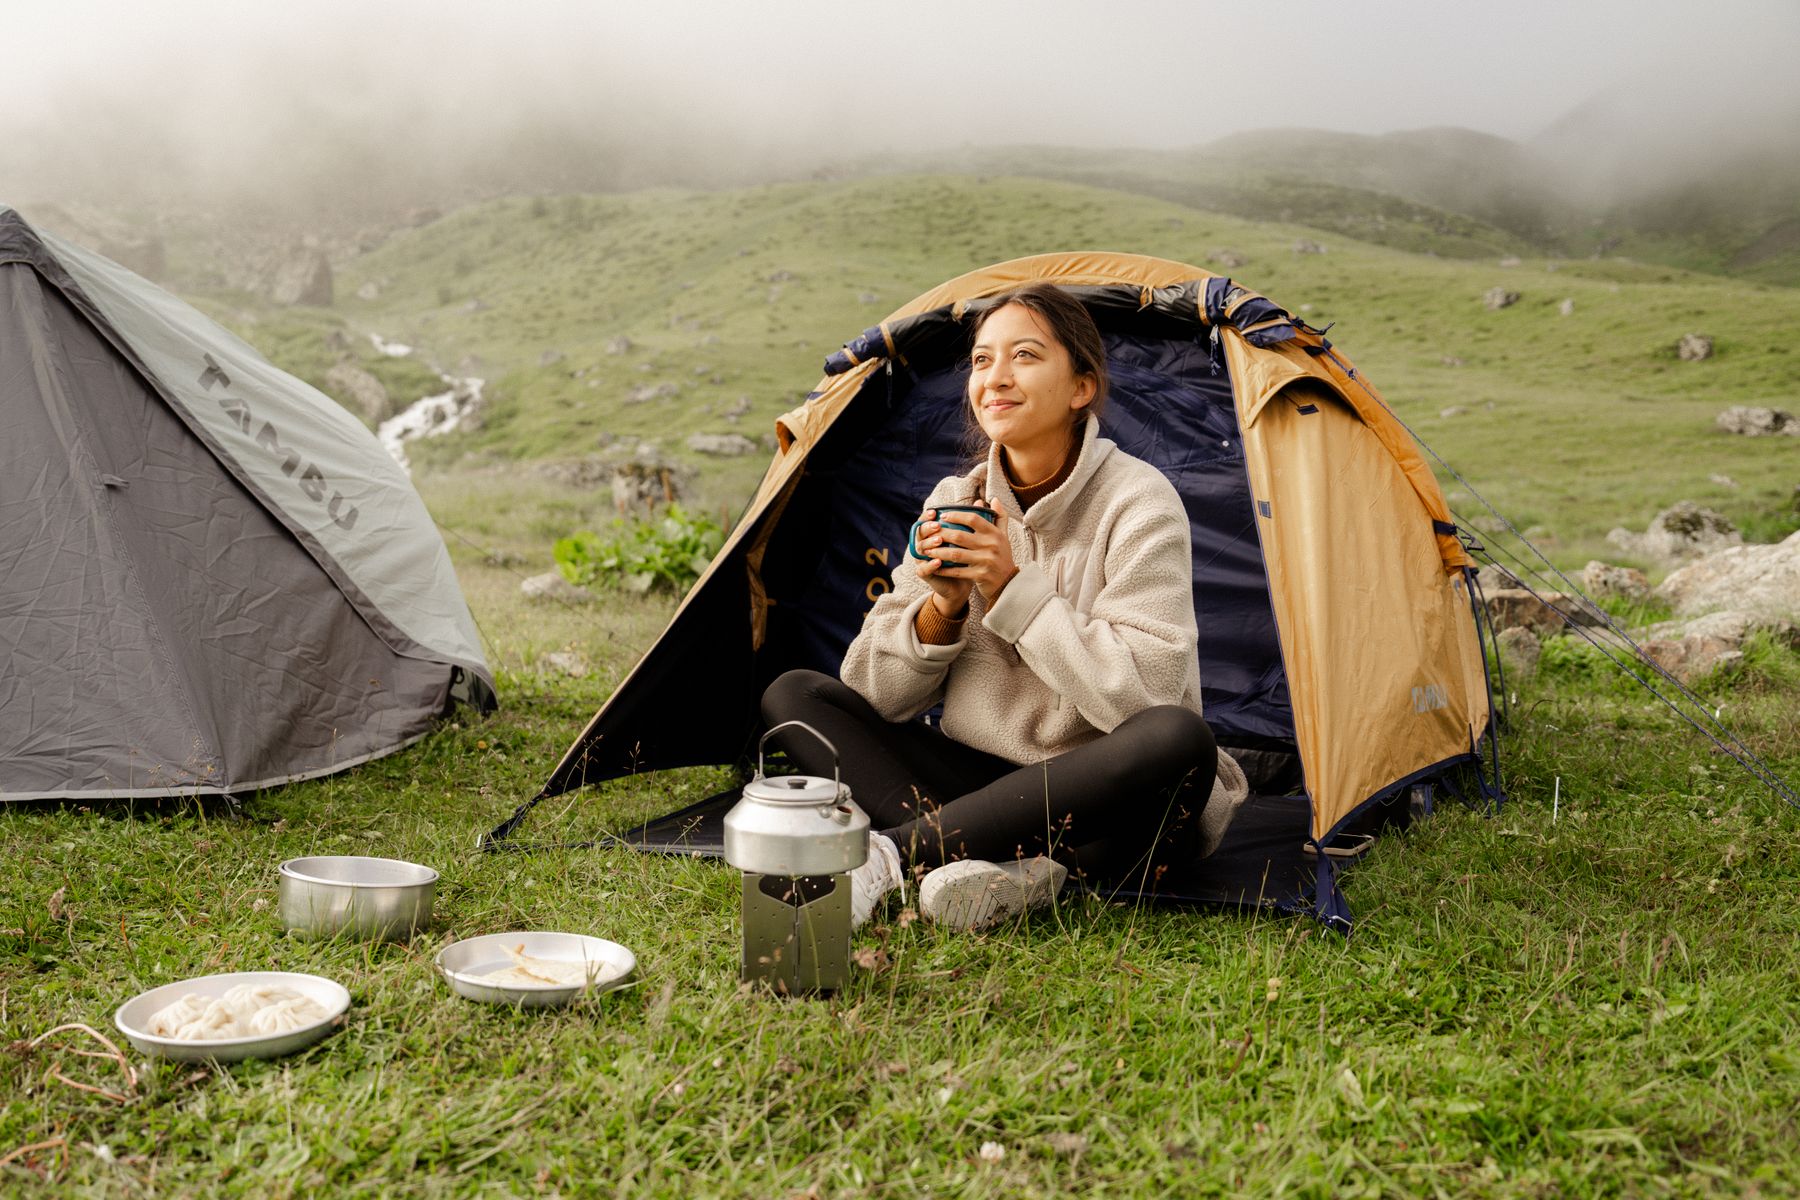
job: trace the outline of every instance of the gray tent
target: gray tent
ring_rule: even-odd
[[[493,681],[441,537],[405,474],[356,418],[184,303],[104,258],[30,227],[15,211],[0,205],[0,799],[228,794],[329,773],[409,745],[455,700],[492,708]]]

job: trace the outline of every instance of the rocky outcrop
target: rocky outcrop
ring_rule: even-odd
[[[1643,534],[1636,534],[1621,527],[1608,532],[1607,541],[1629,554],[1671,564],[1691,560],[1742,543],[1742,536],[1725,516],[1691,501],[1680,501],[1654,517]]]
[[[389,397],[383,384],[373,375],[351,362],[340,362],[329,369],[325,378],[328,392],[361,414],[366,422],[372,424],[378,423],[388,415]]]
[[[1515,305],[1521,298],[1521,293],[1498,286],[1488,290],[1483,297],[1484,306],[1491,311],[1496,311]]]
[[[585,604],[595,599],[591,593],[568,582],[559,571],[550,571],[524,579],[519,589],[526,599],[535,602],[574,604]]]
[[[1486,609],[1491,624],[1497,632],[1521,626],[1539,632],[1553,632],[1563,629],[1566,625],[1597,626],[1603,624],[1603,617],[1579,598],[1553,592],[1536,595],[1522,588],[1500,588],[1485,592]]]
[[[1670,604],[1679,615],[1690,615],[1716,611],[1735,611],[1768,618],[1800,620],[1800,532],[1777,544],[1741,545],[1727,548],[1671,573],[1654,593]]]
[[[275,263],[269,279],[268,294],[275,303],[290,306],[296,305],[329,306],[333,301],[333,282],[330,264],[322,249],[302,246]]]
[[[1800,436],[1800,419],[1784,410],[1765,407],[1736,405],[1727,408],[1716,417],[1715,425],[1723,432],[1751,437],[1770,436]]]
[[[1593,599],[1617,598],[1635,602],[1647,599],[1651,590],[1644,573],[1633,568],[1616,566],[1595,560],[1587,563],[1580,576],[1582,590]]]
[[[1768,633],[1790,646],[1800,647],[1800,629],[1790,620],[1737,611],[1721,611],[1686,622],[1667,622],[1651,628],[1638,645],[1648,657],[1684,684],[1742,658],[1742,647],[1752,635]]]
[[[722,457],[735,457],[755,453],[758,448],[755,442],[740,434],[715,434],[695,433],[686,439],[688,449],[698,453]]]
[[[1535,674],[1541,654],[1541,641],[1533,629],[1523,626],[1515,626],[1498,631],[1496,641],[1502,656],[1504,669],[1518,679],[1526,679]]]

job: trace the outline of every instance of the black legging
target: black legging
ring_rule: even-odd
[[[1182,706],[1158,706],[1140,711],[1103,736],[1054,758],[1023,766],[959,743],[933,725],[886,722],[862,696],[833,676],[799,669],[782,675],[764,693],[761,709],[767,727],[797,719],[815,727],[836,746],[842,777],[876,830],[892,838],[908,861],[929,867],[962,857],[998,861],[1046,853],[1093,879],[1118,879],[1158,862],[1189,854],[1195,846],[1198,812],[1210,792],[1217,765],[1216,744],[1203,718]],[[787,729],[772,738],[806,774],[830,776],[831,753],[801,729]]]

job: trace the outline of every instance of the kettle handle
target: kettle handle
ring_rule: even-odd
[[[763,761],[763,748],[768,738],[778,731],[790,727],[798,727],[810,733],[832,752],[834,763],[834,783],[835,793],[841,794],[842,787],[838,760],[839,756],[834,744],[810,724],[799,720],[790,720],[772,727],[766,731],[758,743],[757,778],[765,777]]]

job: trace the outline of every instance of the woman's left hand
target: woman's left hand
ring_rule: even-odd
[[[931,573],[947,579],[968,580],[980,592],[985,602],[991,604],[1018,570],[1011,551],[1007,530],[1008,517],[991,496],[982,501],[996,515],[993,523],[976,516],[964,522],[970,525],[969,531],[939,527],[921,541],[920,550],[939,563]],[[945,559],[966,564],[960,567],[943,566]]]

